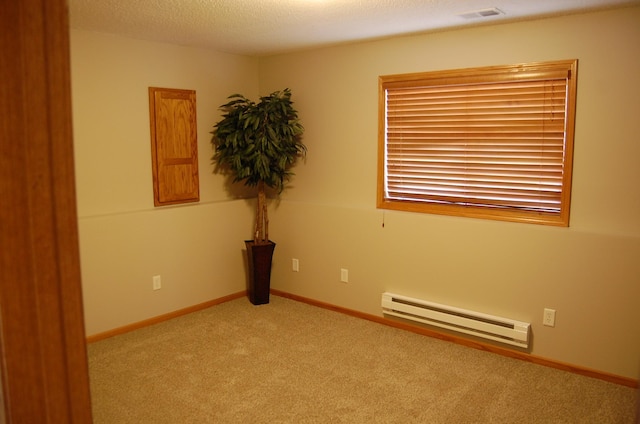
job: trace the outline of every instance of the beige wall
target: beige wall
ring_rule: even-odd
[[[267,92],[283,86],[291,87],[306,129],[307,163],[298,167],[292,189],[287,192],[272,216],[272,236],[277,242],[272,287],[372,314],[381,314],[380,295],[385,290],[532,323],[534,355],[634,378],[639,377],[640,337],[640,184],[638,113],[640,109],[640,7],[612,11],[503,25],[472,28],[342,46],[265,58],[260,61],[260,91]],[[579,62],[577,118],[571,227],[563,228],[377,210],[375,206],[377,142],[377,79],[378,75],[576,58]],[[557,309],[556,328],[541,326],[544,307]],[[349,268],[350,283],[340,283],[340,268]],[[290,264],[293,257],[300,259],[300,272],[292,273]]]
[[[228,193],[222,177],[211,174],[209,132],[218,115],[217,108],[229,93],[240,92],[250,97],[290,86],[304,124],[309,155],[279,203],[271,205],[271,237],[277,242],[272,283],[275,288],[368,313],[380,315],[380,294],[386,290],[533,323],[533,352],[537,355],[631,378],[639,377],[640,337],[640,218],[638,118],[640,87],[636,79],[640,69],[640,7],[490,27],[482,27],[348,45],[258,59],[72,30],[72,66],[74,123],[83,280],[87,334],[94,334],[243,290],[245,274],[241,251],[243,238],[249,237],[252,218],[251,204]],[[579,58],[578,101],[571,228],[561,228],[376,210],[375,206],[377,141],[377,75],[572,58]],[[154,208],[152,196],[147,86],[196,89],[202,202],[190,206]],[[557,326],[551,329],[540,324],[544,307],[557,308]],[[163,276],[163,289],[152,292],[151,276]],[[350,283],[339,283],[340,268],[349,268]],[[290,271],[293,257],[300,259],[300,273]]]
[[[226,189],[223,177],[212,174],[210,132],[219,116],[218,106],[232,93],[239,91],[253,97],[258,94],[258,61],[254,59],[191,48],[133,40],[115,36],[74,30],[71,34],[73,112],[80,239],[86,330],[89,335],[98,333],[244,290],[243,237],[251,237],[252,207],[246,200],[236,200]],[[148,86],[196,89],[201,202],[182,206],[154,208],[152,182],[148,95]],[[162,275],[162,290],[152,291],[152,275]]]

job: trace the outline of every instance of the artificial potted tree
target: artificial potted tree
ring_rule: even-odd
[[[223,112],[222,118],[214,127],[212,142],[214,149],[213,160],[219,172],[233,175],[233,182],[243,182],[246,186],[257,187],[256,221],[252,240],[246,240],[249,275],[248,295],[251,302],[255,305],[269,303],[271,264],[275,243],[269,239],[269,221],[268,217],[266,188],[271,188],[276,193],[280,194],[292,175],[290,170],[298,158],[306,154],[306,146],[300,141],[304,130],[291,100],[291,92],[288,88],[260,98],[258,102],[254,102],[239,94],[230,95],[228,102],[220,107]]]

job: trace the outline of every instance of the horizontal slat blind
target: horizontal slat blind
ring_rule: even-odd
[[[523,210],[550,213],[560,213],[562,198],[565,148],[568,72],[559,75],[556,71],[551,77],[541,77],[539,73],[529,79],[521,75],[511,80],[461,82],[445,85],[419,84],[388,84],[384,89],[386,113],[385,132],[385,198],[389,200],[421,202]]]

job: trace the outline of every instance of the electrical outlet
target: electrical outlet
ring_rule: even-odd
[[[344,283],[348,283],[349,278],[348,277],[348,269],[343,269],[345,268],[341,269],[341,277],[340,281]]]
[[[159,275],[155,275],[157,276],[153,276],[152,281],[153,279],[153,290],[157,290],[161,289],[161,276]]]
[[[543,325],[551,327],[555,327],[555,319],[556,311],[553,309],[544,308],[543,319]]]
[[[292,271],[295,272],[299,272],[299,260],[295,258],[293,258],[292,261]]]

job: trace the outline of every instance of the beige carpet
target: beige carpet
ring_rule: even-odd
[[[253,306],[245,299],[239,299],[163,323],[88,345],[94,417],[95,424],[155,423],[558,423],[635,423],[636,393],[633,389],[449,343],[272,295],[269,305]]]

